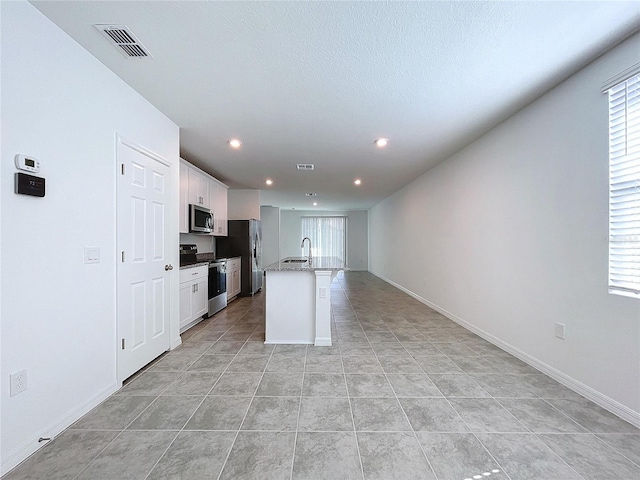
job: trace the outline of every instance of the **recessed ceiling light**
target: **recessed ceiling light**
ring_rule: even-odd
[[[317,206],[319,204],[317,202],[313,202],[313,206]]]
[[[230,147],[235,149],[239,149],[241,147],[242,143],[239,139],[235,138],[233,138],[228,141]]]
[[[382,137],[375,140],[374,143],[377,147],[382,148],[386,146],[389,142],[389,139],[387,138]]]
[[[356,185],[360,185],[362,183],[360,179],[356,179],[355,181],[354,179],[354,184]]]
[[[265,181],[266,185],[271,185],[273,184],[273,180],[269,179],[266,179]]]

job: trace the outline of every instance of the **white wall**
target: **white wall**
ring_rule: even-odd
[[[280,208],[271,206],[261,206],[262,238],[262,257],[263,267],[276,262],[281,258],[280,253]]]
[[[607,293],[608,192],[608,119],[607,98],[600,90],[604,81],[638,62],[640,35],[635,35],[457,154],[442,163],[370,210],[371,271],[400,285],[455,318],[510,349],[628,419],[640,425],[640,301]],[[566,341],[553,335],[556,321],[566,324]]]
[[[115,225],[116,164],[115,155],[116,133],[151,150],[173,163],[169,190],[178,194],[179,128],[123,82],[27,2],[0,2],[1,16],[2,89],[1,94],[2,135],[0,177],[2,232],[1,243],[2,271],[0,404],[2,473],[41,446],[36,439],[55,435],[116,389],[116,238]],[[46,178],[46,195],[43,199],[13,194],[15,153],[31,154],[41,161],[41,176]],[[9,397],[9,374],[23,368],[28,370],[28,391]],[[169,215],[171,235],[170,249],[175,252],[174,264],[178,262],[178,198]],[[101,264],[84,265],[83,246],[98,246],[101,251]],[[177,319],[177,288],[171,314]]]
[[[344,212],[330,211],[281,210],[280,245],[280,254],[282,258],[290,256],[300,256],[302,251],[300,246],[302,238],[301,231],[301,217],[306,216],[347,216],[347,264],[351,270],[368,270],[368,211],[348,211]]]
[[[228,189],[228,220],[235,220],[260,219],[260,190]]]

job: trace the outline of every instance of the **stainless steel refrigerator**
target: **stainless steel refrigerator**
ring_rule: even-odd
[[[241,257],[241,296],[251,296],[258,292],[262,287],[263,283],[262,246],[262,238],[261,223],[259,220],[252,219],[248,220],[230,220],[228,223],[228,237],[216,237],[216,257],[220,258]]]

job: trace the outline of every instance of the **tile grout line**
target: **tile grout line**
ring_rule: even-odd
[[[355,417],[353,413],[352,398],[348,386],[346,382],[346,373],[344,373],[345,377],[345,384],[347,391],[347,398],[348,400],[352,423],[354,431],[354,437],[356,445],[356,449],[358,454],[358,458],[361,471],[362,479],[365,480],[365,476],[363,463],[362,456],[358,440],[358,432],[355,423]],[[350,301],[348,296],[344,290],[341,282],[339,282],[344,294],[351,309],[356,317],[356,321],[360,324],[360,320],[358,318],[354,308]],[[345,372],[344,367],[344,357],[342,354],[341,347],[339,347],[342,366],[343,368],[343,372]],[[367,339],[367,343],[371,349],[371,346]],[[377,361],[377,357],[375,357]]]
[[[120,431],[99,453],[88,462],[83,469],[79,471],[77,475],[72,478],[76,479],[85,471],[86,471],[95,460],[127,430],[144,412],[160,398],[161,394],[169,388],[179,377],[179,375],[175,380],[169,383],[159,394],[155,396],[154,400],[153,400]],[[135,381],[142,377],[149,372],[147,368],[143,373],[136,377]],[[171,443],[172,444],[175,440],[175,436]],[[138,395],[141,396],[147,396],[145,395]],[[124,394],[119,396],[125,396]],[[131,395],[134,396],[139,396],[137,395]]]
[[[302,398],[306,368],[306,364],[308,352],[308,346],[305,355],[304,371],[303,372],[302,379],[300,387],[300,395],[298,401],[298,412],[297,416],[295,433],[294,438],[294,442],[292,455],[290,479],[293,480],[295,464],[295,458],[299,428],[300,417]]]
[[[417,434],[407,415],[405,410],[397,394],[396,390],[390,382],[388,377],[389,373],[385,371],[383,366],[383,371],[386,379],[390,386],[396,400],[402,411],[404,416],[414,435],[416,441],[436,478],[437,480],[438,476],[417,436]],[[432,397],[435,398],[443,398],[460,418],[462,422],[466,425],[469,431],[484,449],[502,470],[502,471],[510,480],[510,476],[506,472],[502,466],[493,456],[480,441],[467,423],[457,411],[438,387],[434,384],[435,388],[442,394],[442,397]],[[447,354],[436,345],[434,346],[445,355],[451,361],[453,361]],[[420,368],[424,375],[428,378],[428,374],[421,366]],[[410,352],[406,352],[413,358],[413,356]],[[417,397],[420,398],[429,398],[427,397]],[[436,432],[428,432],[432,434]],[[377,352],[375,356],[378,356]],[[462,372],[466,374],[468,372]],[[445,433],[451,433],[450,431]]]
[[[541,452],[546,452],[557,465],[558,469],[569,468],[568,472],[574,472],[578,478],[586,479],[567,463],[572,460],[573,447],[566,450],[559,450],[558,454],[550,446],[555,441],[569,441],[570,436],[585,438],[586,434],[596,438],[594,448],[605,456],[608,451],[612,457],[614,452],[627,462],[630,467],[640,467],[638,463],[633,461],[612,444],[598,435],[602,433],[619,433],[624,428],[618,428],[613,424],[612,432],[598,432],[593,428],[583,427],[582,421],[575,420],[573,416],[576,410],[568,410],[567,414],[561,408],[551,404],[552,401],[566,397],[565,393],[556,389],[554,385],[542,380],[550,378],[541,372],[523,371],[517,363],[510,363],[508,354],[502,355],[498,352],[488,348],[485,341],[475,340],[469,333],[457,328],[450,328],[436,316],[431,316],[426,312],[422,314],[416,310],[412,310],[413,306],[406,303],[406,308],[391,295],[386,295],[384,291],[376,285],[369,286],[356,275],[352,287],[346,286],[349,280],[338,275],[338,283],[344,297],[336,295],[338,303],[332,306],[332,334],[336,340],[336,345],[341,357],[342,373],[347,391],[347,395],[360,466],[363,479],[364,475],[363,461],[358,442],[358,434],[370,431],[366,429],[359,433],[356,429],[353,402],[357,397],[352,397],[349,390],[347,375],[345,368],[345,357],[358,358],[374,358],[393,394],[420,447],[424,457],[435,475],[437,475],[423,447],[417,437],[417,433],[414,429],[400,400],[412,398],[444,398],[449,406],[462,420],[462,425],[466,425],[470,433],[483,448],[477,452],[485,451],[490,458],[501,468],[496,458],[478,436],[488,433],[490,438],[494,433],[485,428],[475,431],[469,428],[469,425],[451,403],[460,398],[477,399],[485,398],[490,399],[500,405],[501,412],[505,411],[519,424],[523,423],[501,402],[513,400],[516,406],[518,399],[531,400],[542,400],[544,405],[549,406],[573,424],[584,430],[579,432],[555,432],[533,431],[538,423],[533,416],[532,428],[524,425],[525,432],[495,432],[496,437],[502,436],[508,439],[508,434],[520,434],[529,438],[533,441],[541,443],[540,448]],[[426,352],[413,351],[409,348],[421,347],[412,344],[414,339],[419,343],[423,343],[425,348],[431,345],[435,348],[427,356],[439,354],[461,370],[455,374],[447,374],[446,372],[440,375],[452,375],[454,380],[456,375],[463,375],[485,392],[487,397],[472,396],[468,397],[459,396],[426,397],[420,396],[412,397],[398,396],[397,390],[403,388],[401,383],[396,388],[390,383],[391,378],[397,379],[401,377],[394,372],[402,373],[404,363],[400,361],[396,362],[392,361],[398,352],[384,351],[385,345],[380,345],[381,353],[379,354],[371,347],[375,344],[384,343],[400,344],[403,354],[408,354],[413,361],[417,362],[416,358]],[[249,303],[236,304],[231,316],[220,318],[220,326],[227,326],[226,330],[211,344],[210,348],[221,340],[227,334],[237,332],[234,336],[240,338],[247,335],[223,371],[219,373],[218,377],[209,388],[203,399],[191,414],[180,430],[179,429],[167,447],[146,476],[148,478],[176,441],[178,436],[182,433],[195,414],[202,406],[204,401],[210,397],[214,398],[219,396],[211,394],[224,374],[228,374],[232,364],[240,355],[255,355],[249,352],[242,354],[241,350],[251,341],[259,339],[260,327],[258,319],[260,315],[259,305],[252,298]],[[123,432],[176,432],[176,430],[138,429],[130,429],[131,425],[158,402],[160,397],[184,396],[188,397],[201,395],[180,395],[179,391],[174,395],[164,395],[174,385],[187,370],[177,372],[178,376],[160,391],[142,411],[123,429],[106,430],[98,429],[68,429],[87,432],[93,431],[102,432],[114,432],[114,437],[80,469],[78,473],[68,478],[76,479],[81,477],[96,461],[108,449],[123,436]],[[225,430],[227,441],[233,439],[229,447],[226,457],[219,459],[222,461],[218,478],[220,479],[230,457],[232,451],[248,415],[249,410],[256,400],[259,386],[264,379],[268,368],[265,366],[253,394],[249,394],[250,401],[238,428],[233,430]],[[350,343],[356,345],[366,345],[373,354],[364,356],[343,355],[340,345],[342,339],[349,339],[342,343]],[[300,432],[302,391],[299,398],[298,412],[293,446],[292,465],[290,479],[293,480],[295,475],[295,458],[297,450],[297,442]],[[147,373],[162,372],[162,370],[152,370],[163,363],[170,351],[159,359],[153,362],[136,375],[131,382],[135,381]],[[190,342],[194,336],[207,337],[208,332],[217,330],[213,322],[208,322],[205,326],[185,340]],[[363,365],[370,365],[369,362],[353,362],[358,367],[350,374],[353,378],[376,374],[377,372],[360,371]],[[302,376],[303,388],[306,374],[322,372],[307,372],[309,353],[308,348],[306,351]],[[351,300],[347,294],[345,288],[358,297],[354,299],[361,313],[356,312]],[[422,374],[434,384],[436,390],[441,391],[424,368],[419,364]],[[559,405],[565,409],[573,405],[577,408],[578,404],[571,404],[572,398],[565,398],[566,402]],[[623,441],[619,444],[622,448],[627,445],[627,438],[617,437],[615,441]],[[455,434],[450,431],[430,431],[426,434]],[[197,360],[205,355],[207,349],[197,357],[185,368],[190,368]],[[492,393],[480,384],[480,380],[489,385]],[[272,430],[245,430],[249,432],[272,432]],[[518,471],[526,465],[515,464],[514,468]],[[497,455],[505,452],[502,448],[494,449]],[[120,395],[123,397],[150,396],[142,394],[138,395]],[[385,363],[387,368],[382,367],[380,359],[386,357]],[[268,364],[275,351],[275,346],[269,355]],[[395,433],[391,431],[371,431],[375,433]],[[228,338],[222,341],[239,342],[232,338]],[[640,438],[637,433],[629,433],[629,440],[634,435]],[[465,411],[465,403],[461,401],[460,406]],[[515,391],[519,396],[507,396]],[[594,419],[598,420],[597,412],[593,412]],[[502,470],[503,474],[510,478],[508,473]],[[527,421],[528,416],[519,415]],[[578,449],[582,454],[587,453],[582,449]],[[235,437],[229,434],[235,431]],[[388,322],[381,319],[388,317]],[[599,423],[591,421],[591,425]],[[325,432],[339,433],[329,430]],[[551,443],[546,443],[543,437]],[[455,379],[454,384],[460,383]],[[275,398],[282,397],[276,394]],[[326,425],[320,422],[319,426]],[[316,430],[321,433],[325,430]],[[182,362],[176,361],[176,365]],[[583,418],[580,414],[577,418]],[[210,334],[212,339],[215,335]],[[412,389],[407,392],[412,393]]]
[[[571,467],[565,459],[557,453],[548,445],[541,439],[537,433],[533,432],[532,431],[532,435],[543,444],[545,448],[555,456],[561,460],[569,469],[576,473],[576,474],[580,479],[584,480],[588,480],[589,479],[585,479],[583,475],[579,474],[573,467]],[[565,434],[560,434],[563,435],[567,435]]]
[[[256,397],[256,394],[262,380],[266,372],[266,369],[275,351],[275,346],[269,355],[269,359],[254,390],[253,395],[245,412],[236,432],[236,434],[230,446],[226,456],[224,460],[221,465],[220,472],[217,477],[217,480],[220,480],[237,439],[251,407]]]
[[[640,468],[640,461],[638,462],[634,461],[629,458],[615,447],[609,444],[604,440],[599,437],[599,434],[603,435],[605,435],[608,433],[602,432],[598,433],[592,433],[592,434],[596,439],[615,451],[633,464]],[[622,435],[639,435],[637,434],[630,434],[622,433]]]
[[[511,477],[501,464],[489,450],[483,442],[479,439],[477,435],[458,411],[450,401],[448,397],[443,394],[443,397],[448,404],[459,417],[469,430],[468,430],[478,442],[484,450],[501,470],[501,472],[506,475],[509,480]],[[522,424],[519,420],[498,402],[492,394],[485,389],[479,384],[478,384],[489,396],[488,398],[492,399],[495,402],[502,408],[506,411],[520,424],[526,429],[529,430],[526,426]],[[455,364],[455,362],[447,356],[447,358]],[[462,372],[469,376],[468,372],[464,371]],[[476,397],[468,397],[471,398],[478,398]]]
[[[423,457],[427,462],[428,465],[436,480],[439,478],[424,449],[418,438],[417,434],[414,428],[409,419],[407,414],[398,397],[394,387],[389,380],[387,373],[382,366],[384,376],[392,391],[397,404],[400,408],[402,412],[404,418],[410,428],[414,438],[423,455]]]
[[[231,364],[237,357],[241,350],[248,341],[248,339],[246,339],[238,350],[227,366],[218,376],[218,377],[205,395],[204,395],[202,400],[194,410],[170,443],[151,468],[145,477],[146,480],[169,450],[188,423],[202,405],[208,396],[218,383]],[[216,340],[213,343],[208,349],[201,353],[199,357],[187,367],[187,370],[183,371],[179,377],[169,384],[147,408],[149,408],[162,394],[165,391],[185,373],[187,372],[189,367],[193,365],[196,361],[204,356],[213,346],[217,344],[224,335],[230,331],[232,327],[240,321],[240,318],[230,325],[220,337]],[[141,413],[137,418],[147,409],[145,409]],[[212,320],[212,325],[216,320]],[[256,324],[253,330],[257,328]],[[216,371],[211,373],[217,373]]]
[[[113,439],[106,444],[104,448],[99,451],[94,457],[90,459],[84,467],[80,469],[78,473],[73,477],[72,476],[73,480],[77,479],[103,452],[124,432],[124,430],[120,430],[117,435],[115,435]]]
[[[184,428],[202,405],[206,399],[208,394],[210,393],[236,357],[237,357],[237,353],[231,361],[218,377],[207,393],[198,405],[193,411],[189,417],[185,422],[179,431],[177,431],[176,435],[156,461],[147,474],[144,478],[146,480],[163,458],[177,439],[180,434],[184,431]],[[202,358],[208,350],[206,350],[197,358]],[[211,348],[221,340],[217,339],[210,348]],[[231,329],[229,327],[221,337]],[[176,382],[179,377],[170,384],[171,385]],[[166,391],[169,387],[168,385],[167,388],[162,391]],[[190,365],[189,366],[193,365],[195,361]],[[240,347],[239,351],[243,347]],[[159,394],[158,398],[161,396]]]
[[[165,389],[160,392],[152,402],[148,405],[121,430],[98,430],[101,431],[118,431],[119,433],[102,449],[76,474],[73,478],[75,480],[105,451],[116,439],[120,437],[123,432],[125,432],[128,427],[145,411],[160,397],[162,392],[166,391],[169,387],[171,385],[178,379],[181,375],[174,380],[174,381],[169,383]],[[134,379],[131,383],[136,380],[137,380],[149,371],[148,369],[144,369],[144,371]],[[175,441],[175,437],[171,443],[171,444]],[[204,352],[200,355],[200,356],[204,355]],[[70,426],[67,430],[71,429]],[[139,396],[144,396],[143,394]],[[121,389],[125,387],[123,386]]]

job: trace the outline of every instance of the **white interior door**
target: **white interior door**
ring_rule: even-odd
[[[168,246],[166,239],[166,223],[170,167],[152,153],[120,141],[118,145],[117,224],[118,267],[117,271],[118,337],[118,379],[122,381],[134,373],[170,347],[170,270]]]

